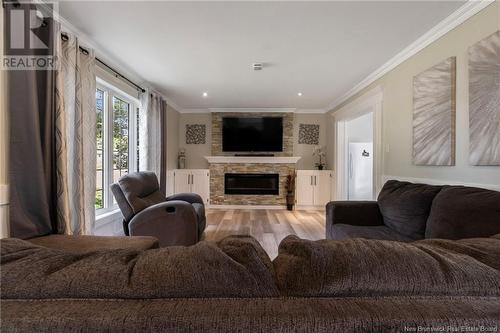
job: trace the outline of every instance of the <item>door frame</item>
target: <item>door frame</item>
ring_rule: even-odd
[[[332,113],[335,133],[335,143],[334,160],[335,168],[334,172],[336,181],[334,190],[335,194],[335,200],[347,200],[347,193],[348,189],[347,176],[348,143],[346,139],[346,122],[364,115],[373,112],[373,199],[376,198],[382,186],[383,162],[382,132],[383,98],[383,91],[381,87],[377,86],[350,103],[344,106]]]

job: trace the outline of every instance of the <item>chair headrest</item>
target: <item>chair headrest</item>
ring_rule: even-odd
[[[166,201],[165,200],[165,195],[161,193],[157,177],[154,172],[146,171],[139,172],[133,172],[123,176],[117,181],[128,203],[135,214],[152,205]]]

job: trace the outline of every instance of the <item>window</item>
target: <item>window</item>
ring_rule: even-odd
[[[133,170],[138,170],[138,141],[137,137],[138,123],[138,101],[99,79],[96,90],[96,153],[97,151],[96,170],[95,208],[97,214],[104,213],[116,209],[116,201],[113,196],[110,189],[110,185],[118,180],[122,176]]]

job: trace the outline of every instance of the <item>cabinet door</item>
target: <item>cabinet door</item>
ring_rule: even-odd
[[[207,170],[196,170],[191,173],[192,175],[192,192],[198,194],[202,197],[205,204],[208,204],[209,196],[209,171]]]
[[[315,177],[314,182],[315,186],[314,187],[314,205],[319,206],[324,206],[330,201],[331,187],[331,171],[319,171],[313,176]]]
[[[190,178],[191,172],[188,170],[175,170],[174,173],[174,192],[175,194],[180,193],[186,193],[191,192]]]
[[[313,173],[306,171],[298,171],[296,179],[296,195],[297,205],[301,205],[310,206],[314,205],[313,196]]]

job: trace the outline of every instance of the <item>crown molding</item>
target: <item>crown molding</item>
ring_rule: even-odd
[[[298,114],[324,114],[328,112],[328,110],[326,109],[296,109],[295,113]]]
[[[88,34],[84,32],[79,28],[74,25],[61,15],[57,9],[54,13],[54,19],[61,24],[61,30],[65,30],[77,36],[82,44],[83,45],[93,49],[101,59],[111,64],[121,73],[137,83],[141,86],[150,91],[153,91],[159,94],[166,100],[167,104],[177,110],[181,110],[182,108],[164,94],[165,93],[160,92],[142,77],[132,70],[121,61],[107,52],[105,48],[93,41]],[[35,0],[33,1],[45,9],[52,9],[42,0]]]
[[[327,106],[325,109],[331,111],[387,73],[402,63],[407,60],[426,47],[482,10],[491,4],[496,0],[470,0],[439,23],[404,49],[356,85],[343,95]]]
[[[188,109],[190,108],[187,108],[183,109],[179,109],[178,112],[182,114],[209,114],[210,112],[210,110],[208,109],[198,108],[194,108]]]
[[[324,114],[329,111],[325,109],[305,109],[283,108],[204,108],[186,108],[184,109],[179,109],[178,113],[185,114],[204,114],[217,112],[228,113],[228,112],[235,113],[249,113],[256,112],[254,113],[271,112],[281,112],[286,113],[286,112],[298,114]]]
[[[187,114],[194,114],[219,113],[252,113],[275,112],[284,113],[307,114],[324,114],[329,111],[325,109],[306,109],[284,108],[190,108],[192,109],[186,108],[184,109],[179,109],[178,113]]]
[[[269,112],[288,113],[292,113],[296,111],[296,109],[294,108],[209,108],[208,110],[212,113],[242,113],[263,112]]]

